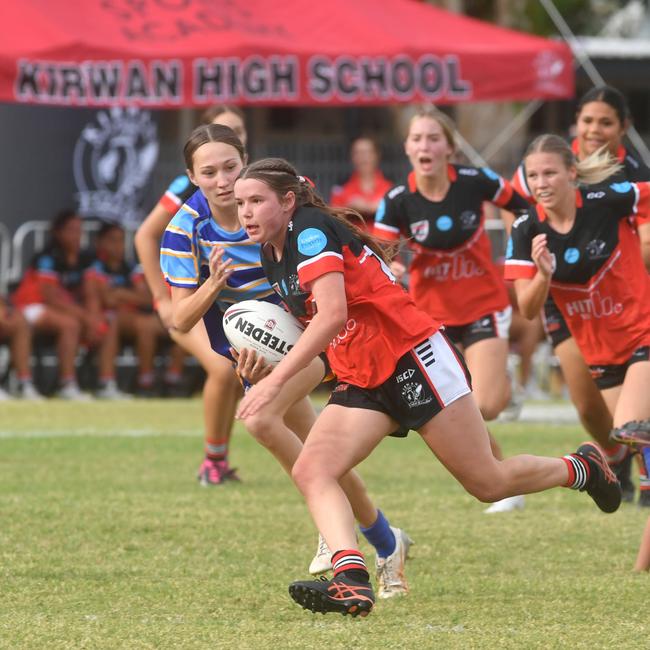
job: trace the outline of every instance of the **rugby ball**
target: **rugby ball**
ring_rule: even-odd
[[[223,326],[224,332],[231,346],[238,352],[244,347],[253,350],[260,355],[271,365],[277,365],[293,346],[304,330],[300,322],[280,306],[269,302],[254,300],[246,300],[233,305],[226,310],[223,316]]]

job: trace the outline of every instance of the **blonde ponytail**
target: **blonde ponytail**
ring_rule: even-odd
[[[574,166],[576,169],[578,182],[586,185],[599,184],[620,170],[622,166],[607,150],[606,144],[582,161],[577,161],[574,154],[569,145],[563,138],[553,134],[544,134],[534,139],[525,152],[524,159],[534,153],[547,153],[559,155],[567,168]]]
[[[577,179],[579,183],[589,185],[601,183],[622,169],[622,165],[618,161],[608,150],[606,145],[604,145],[586,158],[575,163],[577,174]]]

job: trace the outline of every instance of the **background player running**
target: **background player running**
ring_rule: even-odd
[[[632,501],[634,497],[634,487],[630,479],[630,456],[625,448],[609,443],[608,438],[612,425],[611,414],[591,376],[589,369],[559,309],[550,294],[543,308],[543,320],[547,336],[559,361],[570,396],[583,426],[601,445],[621,483],[624,501]],[[650,169],[632,152],[624,146],[624,136],[631,123],[629,108],[623,95],[616,89],[610,86],[600,86],[591,89],[580,98],[576,113],[576,137],[570,146],[577,160],[583,160],[595,152],[604,148],[622,164],[608,180],[612,182],[631,181],[650,181]],[[514,187],[531,202],[536,202],[527,181],[525,166],[522,162],[513,178]],[[650,269],[650,223],[637,224],[641,246],[644,251],[646,267]],[[639,505],[650,506],[650,493],[647,478],[642,472]]]
[[[203,403],[205,427],[205,455],[198,472],[199,480],[203,486],[218,485],[226,480],[237,478],[228,461],[230,439],[236,402],[241,392],[240,384],[230,364],[211,350],[204,324],[200,319],[189,332],[180,332],[172,327],[169,289],[160,271],[160,242],[167,225],[186,200],[198,190],[185,173],[175,179],[137,231],[135,238],[136,249],[159,316],[175,342],[197,358],[206,373],[206,378],[203,389]],[[218,105],[208,109],[203,113],[201,121],[205,124],[215,123],[230,127],[246,147],[247,135],[242,110],[234,106]]]
[[[450,160],[455,152],[454,125],[445,115],[431,107],[423,107],[411,119],[404,148],[413,169],[406,184],[389,190],[375,216],[375,234],[387,240],[407,239],[413,255],[410,265],[409,289],[416,306],[446,326],[445,333],[465,356],[472,378],[474,396],[484,420],[494,420],[507,405],[511,395],[511,381],[507,369],[512,310],[502,273],[493,261],[491,246],[485,227],[484,202],[490,202],[506,210],[518,211],[527,208],[527,202],[512,189],[511,184],[490,169],[451,164]],[[489,507],[487,512],[500,512],[523,507],[523,496],[514,496]],[[400,263],[393,263],[392,270],[400,277],[406,271]],[[491,439],[496,458],[503,458],[496,441]]]
[[[539,136],[529,147],[524,160],[527,180],[537,204],[513,224],[506,257],[505,276],[514,281],[521,313],[532,319],[551,294],[585,360],[617,427],[650,418],[650,299],[650,278],[643,264],[633,217],[650,208],[650,187],[648,183],[611,182],[593,185],[611,177],[619,164],[607,154],[595,154],[578,163],[566,142],[556,135]]]

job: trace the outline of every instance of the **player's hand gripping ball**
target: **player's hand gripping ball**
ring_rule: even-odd
[[[229,307],[224,314],[223,319],[224,332],[232,347],[238,352],[245,348],[253,350],[264,358],[270,365],[277,365],[297,341],[304,329],[300,322],[280,306],[269,302],[253,300],[246,300]]]

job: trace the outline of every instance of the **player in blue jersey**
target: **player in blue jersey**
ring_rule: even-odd
[[[206,372],[206,379],[203,389],[205,432],[205,457],[199,469],[198,478],[203,486],[222,484],[223,480],[236,477],[228,464],[228,455],[235,405],[240,389],[240,384],[230,364],[222,357],[211,351],[203,322],[199,321],[189,332],[183,333],[172,328],[170,293],[160,270],[160,242],[166,227],[179,208],[197,190],[186,174],[182,174],[175,179],[137,231],[135,238],[135,244],[144,274],[154,299],[155,308],[174,341],[195,357]],[[232,128],[244,145],[246,145],[246,132],[243,112],[235,106],[217,105],[206,110],[200,119],[203,124],[221,124]]]
[[[227,359],[232,359],[222,325],[222,311],[230,305],[245,299],[279,300],[262,270],[259,245],[251,241],[239,223],[233,189],[234,183],[246,160],[243,146],[232,130],[219,124],[196,128],[185,145],[184,152],[189,178],[201,189],[187,200],[166,229],[161,246],[161,265],[172,292],[172,318],[174,327],[181,332],[188,331],[203,318],[213,349]],[[319,357],[285,384],[275,400],[246,423],[251,434],[275,456],[289,474],[316,417],[308,395],[323,380],[326,370],[324,362]],[[377,551],[377,569],[380,585],[379,596],[386,598],[406,592],[408,588],[403,572],[403,566],[411,541],[403,531],[392,527],[370,500],[358,475],[352,471],[341,478],[341,484],[350,502],[362,532]],[[319,544],[320,572],[331,567],[329,549]],[[312,566],[309,571],[316,572],[317,566]]]

